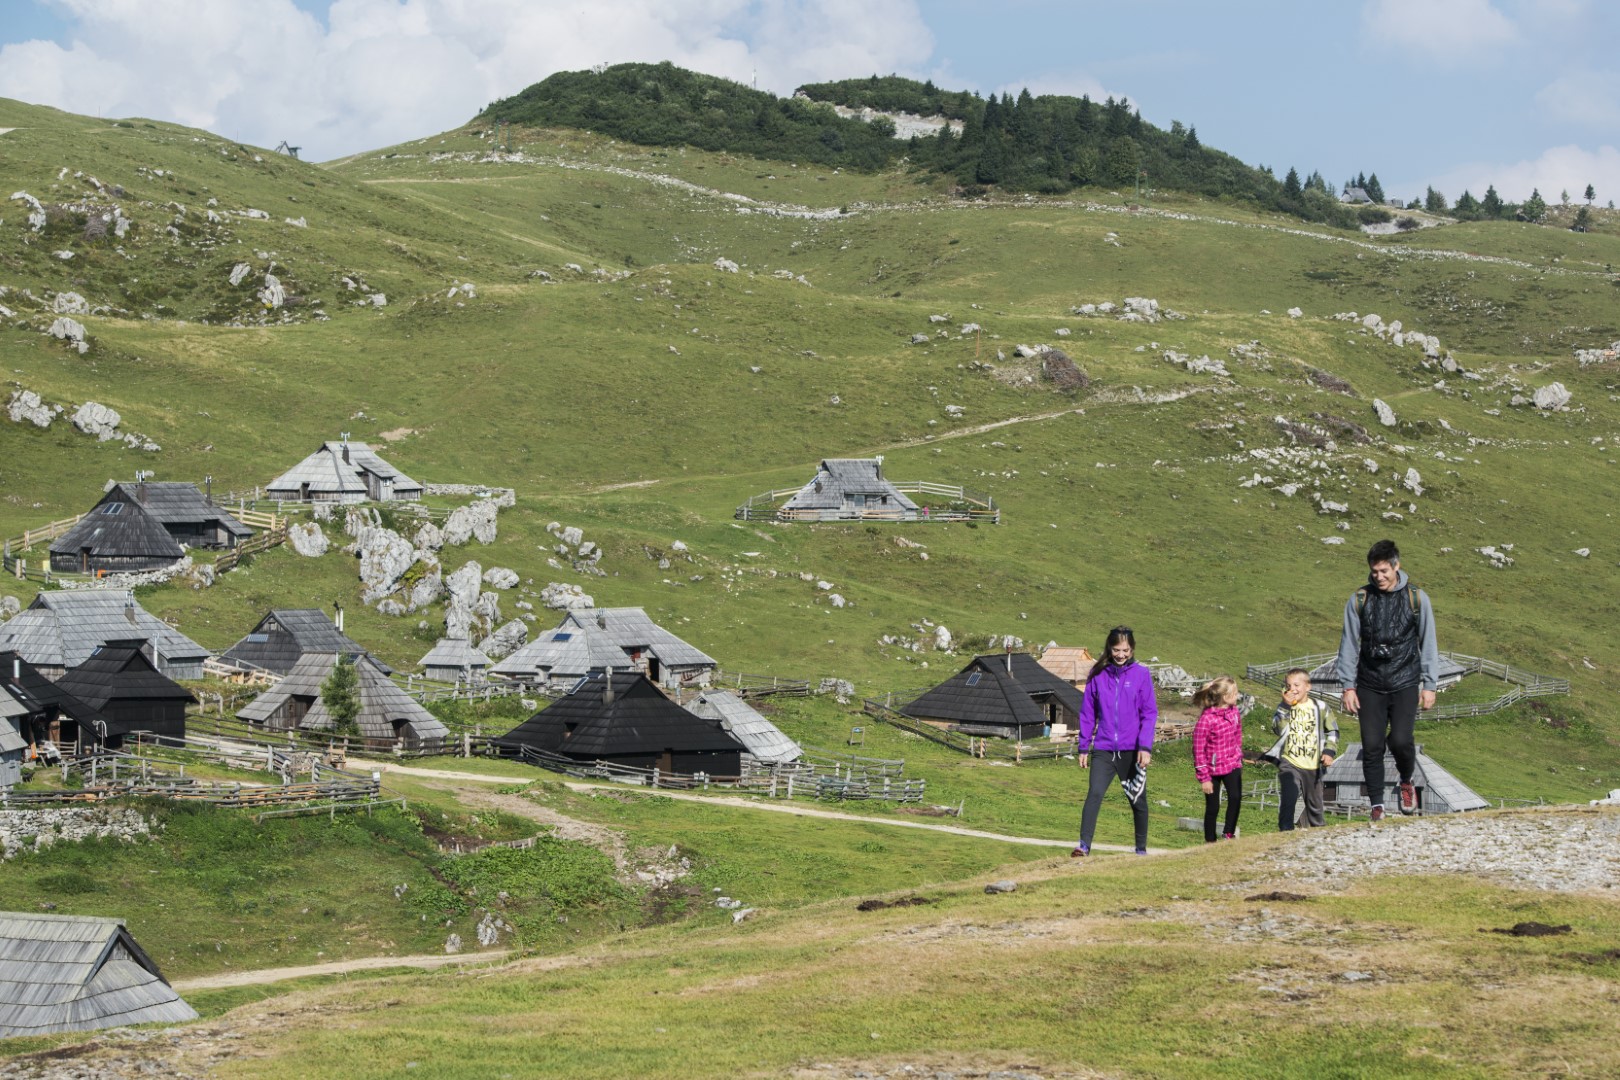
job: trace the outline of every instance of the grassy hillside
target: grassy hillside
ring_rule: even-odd
[[[1098,647],[1112,624],[1135,626],[1141,654],[1209,673],[1333,648],[1344,598],[1365,576],[1365,548],[1390,535],[1436,604],[1442,646],[1571,679],[1573,695],[1477,721],[1422,722],[1419,741],[1466,782],[1492,797],[1579,801],[1620,786],[1614,529],[1620,368],[1574,355],[1618,340],[1615,236],[1494,221],[1378,239],[1184,197],[1133,210],[1105,188],[1055,198],[948,200],[895,171],[866,174],[703,151],[639,147],[575,130],[513,127],[509,154],[484,123],[319,167],[161,123],[95,120],[1,102],[0,186],[37,197],[48,221],[35,233],[23,199],[0,210],[0,356],[9,386],[67,410],[47,428],[0,418],[0,536],[88,509],[108,478],[213,479],[216,491],[261,485],[342,430],[373,444],[415,479],[513,487],[495,544],[446,549],[445,565],[510,566],[523,582],[501,602],[512,619],[551,581],[577,583],[604,605],[637,605],[735,671],[852,678],[864,695],[921,688],[956,670],[991,634]],[[659,1026],[705,1031],[769,1013],[864,1039],[871,1011],[893,1013],[875,1048],[905,1054],[967,1031],[998,1067],[1060,1028],[1106,976],[1079,946],[962,961],[897,929],[886,938],[842,912],[845,898],[899,888],[939,892],[943,941],[967,926],[1042,926],[1074,915],[1106,928],[1103,961],[1166,946],[1123,993],[1132,1017],[1169,1020],[1186,1045],[1123,1046],[1087,1066],[1146,1074],[1230,1027],[1223,992],[1261,1018],[1241,1068],[1437,1054],[1460,1076],[1493,1036],[1483,1023],[1454,1023],[1420,1046],[1406,1017],[1335,983],[1327,1003],[1358,1018],[1304,1043],[1288,1009],[1255,1006],[1250,952],[1137,925],[1118,912],[1204,903],[1235,920],[1245,870],[1190,853],[1179,871],[1123,868],[1071,878],[1049,863],[1007,911],[985,909],[972,878],[1045,853],[861,823],[743,822],[715,807],[591,797],[546,787],[528,802],[621,833],[633,847],[695,851],[700,889],[722,888],[785,913],[727,940],[728,916],[692,902],[693,919],[631,939],[584,982],[573,969],[475,984],[451,975],[313,993],[355,1024],[297,1036],[317,1073],[358,1047],[437,1046],[430,1061],[467,1057],[461,1032],[478,1030],[492,1062],[525,1052],[535,1000],[558,1020],[556,1071],[643,1072]],[[124,907],[136,929],[170,927],[176,902],[195,910],[159,959],[191,973],[333,955],[434,949],[448,930],[389,900],[400,881],[442,886],[432,843],[399,824],[277,830],[259,884],[227,887],[178,846],[32,855],[0,877],[0,906],[31,907],[52,890],[62,912]],[[1536,986],[1585,987],[1546,951],[1516,961],[1472,930],[1519,911],[1602,924],[1599,901],[1529,901],[1417,880],[1330,900],[1330,922],[1370,910],[1356,931],[1406,988],[1514,966]],[[344,605],[350,635],[407,671],[443,629],[438,608],[394,619],[361,605],[354,559],[273,550],[209,588],[143,588],[140,602],[204,644],[224,649],[272,607]],[[995,497],[1003,525],[779,526],[732,519],[749,494],[804,483],[821,457],[880,454],[889,477],[961,484]],[[1071,836],[1083,777],[1070,762],[993,767],[869,724],[867,753],[900,758],[974,829],[1060,839]],[[1168,746],[1155,766],[1152,843],[1171,848],[1197,839],[1174,825],[1199,805],[1183,746]],[[821,1046],[784,1020],[749,1059],[732,1050],[685,1072],[781,1072]],[[822,699],[777,714],[790,735],[834,748],[863,717]],[[114,408],[157,452],[79,434],[66,417],[91,399]],[[550,522],[578,526],[605,551],[598,578],[555,564]],[[1058,390],[1016,346],[1058,346],[1088,374],[1085,390]],[[453,802],[441,781],[389,780],[427,814],[485,813]],[[86,353],[47,335],[66,292],[85,298]],[[1074,309],[1149,297],[1173,315],[1148,323]],[[1439,358],[1363,326],[1368,313],[1439,340]],[[1426,935],[1438,919],[1436,953],[1409,965],[1379,943]],[[652,1031],[582,1065],[628,1012]],[[921,639],[932,622],[964,642],[951,654],[880,643]],[[638,925],[642,908],[612,898],[595,931]],[[1572,394],[1564,411],[1513,403],[1557,381]],[[343,883],[318,870],[352,843],[367,853]],[[701,1020],[688,1005],[719,985],[747,990]],[[123,239],[84,239],[94,215],[130,219]],[[302,302],[268,309],[258,297],[268,271]],[[456,1034],[424,1036],[419,1009],[450,1016]],[[1099,837],[1124,839],[1123,804],[1110,804]],[[490,838],[528,831],[524,818],[495,816]],[[1023,1007],[1031,986],[1081,988]],[[34,587],[6,577],[0,595],[30,602]],[[1478,548],[1510,546],[1511,565],[1497,569]],[[269,1058],[230,1064],[243,1076],[282,1065]],[[1610,1063],[1575,1031],[1590,1072]],[[571,936],[537,934],[534,948],[564,951]],[[239,927],[229,955],[207,925]],[[840,989],[877,970],[872,996]],[[1188,370],[1206,355],[1225,375]],[[243,855],[241,836],[209,840]]]

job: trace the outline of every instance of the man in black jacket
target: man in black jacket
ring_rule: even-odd
[[[1368,552],[1369,581],[1347,600],[1337,661],[1345,711],[1359,718],[1364,778],[1374,823],[1381,819],[1384,811],[1386,743],[1399,771],[1399,808],[1404,815],[1418,809],[1412,778],[1416,766],[1415,723],[1418,708],[1431,709],[1435,701],[1439,662],[1432,609],[1427,594],[1412,584],[1400,565],[1399,551],[1392,540],[1377,541]]]

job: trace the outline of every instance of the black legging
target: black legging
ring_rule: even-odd
[[[1362,767],[1370,805],[1383,805],[1385,800],[1385,756],[1387,731],[1387,748],[1395,760],[1400,780],[1408,781],[1413,777],[1416,765],[1415,724],[1419,701],[1419,687],[1415,685],[1404,689],[1386,693],[1358,688],[1360,733],[1362,742]]]
[[[1097,751],[1092,753],[1089,765],[1089,785],[1082,816],[1081,847],[1090,848],[1102,799],[1114,779],[1124,782],[1132,776],[1136,767],[1136,751]],[[1145,850],[1147,846],[1148,811],[1145,787],[1139,798],[1130,802],[1135,834],[1135,848]]]
[[[1223,787],[1226,795],[1226,809],[1224,825],[1224,832],[1228,837],[1235,834],[1241,806],[1242,780],[1242,767],[1223,775],[1211,777],[1215,788],[1205,795],[1204,829],[1206,842],[1213,842],[1217,840],[1216,825]]]

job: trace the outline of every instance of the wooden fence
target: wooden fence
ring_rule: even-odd
[[[818,799],[874,799],[909,803],[922,801],[927,781],[882,775],[849,776],[836,773],[760,772],[734,777],[718,777],[702,772],[683,774],[621,765],[604,761],[584,762],[523,746],[518,753],[520,760],[544,769],[581,779],[600,779],[655,789],[684,790],[722,790],[743,791],[774,798],[812,797]]]
[[[287,535],[287,526],[284,518],[278,526],[264,529],[232,549],[222,552],[213,565],[217,574],[223,574],[235,569],[242,559],[277,546],[285,542]]]
[[[1492,676],[1510,684],[1508,692],[1490,702],[1443,705],[1419,714],[1424,719],[1450,719],[1484,716],[1510,707],[1528,699],[1570,694],[1569,679],[1547,676],[1484,658],[1443,650],[1440,655],[1459,665],[1466,674],[1480,673]],[[1286,671],[1294,668],[1313,670],[1334,657],[1334,652],[1308,655],[1270,664],[1246,666],[1246,678],[1281,689]],[[1312,696],[1343,712],[1343,707],[1340,695],[1312,691]]]
[[[812,680],[723,671],[716,669],[711,680],[712,688],[718,690],[734,690],[738,697],[762,697],[775,695],[806,697],[820,689],[812,691]],[[824,680],[816,680],[818,689]]]
[[[972,521],[999,524],[1000,510],[989,495],[971,492],[959,486],[920,481],[892,482],[893,487],[901,493],[945,500],[943,505],[927,504],[914,510],[873,505],[855,508],[789,510],[779,504],[799,493],[804,488],[775,489],[749,497],[734,513],[736,520],[771,520],[789,522],[903,522],[924,524]]]
[[[969,735],[937,726],[903,714],[892,706],[896,698],[891,693],[885,701],[863,699],[862,711],[882,722],[968,755],[981,758],[1019,762],[1030,760],[1065,757],[1075,754],[1074,740],[1066,737],[1035,742]]]

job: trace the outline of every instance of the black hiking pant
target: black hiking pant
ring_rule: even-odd
[[[1136,750],[1122,751],[1097,751],[1092,753],[1089,764],[1089,784],[1082,815],[1081,846],[1090,849],[1102,799],[1116,777],[1122,783],[1132,778],[1136,768]],[[1135,846],[1139,851],[1147,848],[1148,810],[1145,787],[1138,798],[1130,801],[1135,837]]]
[[[1226,808],[1223,832],[1229,837],[1235,834],[1241,806],[1242,786],[1242,769],[1238,768],[1223,775],[1210,777],[1214,786],[1213,790],[1205,795],[1204,831],[1206,842],[1214,843],[1218,839],[1216,828],[1223,787],[1226,795]]]
[[[1416,765],[1415,724],[1419,701],[1419,685],[1413,686],[1387,693],[1356,687],[1361,709],[1359,715],[1364,780],[1370,805],[1379,806],[1385,804],[1385,747],[1394,758],[1400,781],[1411,781]]]

